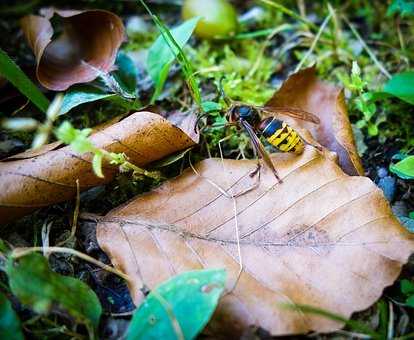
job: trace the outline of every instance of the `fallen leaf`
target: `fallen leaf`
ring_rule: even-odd
[[[98,178],[93,172],[91,164],[92,160],[92,154],[79,155],[72,151],[69,146],[63,146],[56,143],[51,146],[45,146],[40,152],[25,153],[20,157],[18,155],[0,162],[0,184],[2,189],[0,193],[0,223],[4,224],[16,218],[29,213],[38,208],[71,199],[76,196],[76,179],[79,179],[81,191],[110,181],[117,172],[117,168],[108,165],[104,166],[105,179]],[[132,163],[141,166],[197,144],[197,137],[194,133],[194,126],[195,118],[191,116],[187,117],[179,128],[158,115],[150,112],[137,112],[118,122],[94,133],[90,138],[94,145],[112,152],[125,153]]]
[[[364,170],[355,145],[352,129],[348,116],[343,91],[331,85],[319,80],[316,76],[315,68],[311,67],[300,71],[292,75],[284,82],[282,86],[266,104],[266,106],[287,107],[298,108],[312,113],[318,116],[322,122],[319,125],[297,120],[293,122],[289,117],[283,119],[293,123],[292,125],[301,127],[308,130],[316,141],[330,150],[336,152],[339,159],[339,164],[344,171],[350,175],[364,175]]]
[[[92,289],[80,280],[58,274],[49,269],[47,260],[40,254],[33,253],[23,257],[16,261],[9,259],[6,266],[6,272],[8,276],[10,288],[12,292],[22,303],[31,307],[38,313],[48,313],[52,308],[69,313],[77,322],[81,322],[87,326],[91,336],[98,327],[102,309],[98,298]]]
[[[98,243],[110,257],[113,264],[131,277],[129,285],[134,302],[138,305],[145,299],[140,288],[144,285],[152,288],[172,276],[185,271],[204,268],[225,268],[228,274],[227,289],[209,326],[209,332],[225,332],[228,337],[238,336],[250,325],[260,326],[274,334],[294,334],[312,331],[327,332],[342,328],[340,323],[314,315],[285,310],[280,304],[292,303],[317,307],[348,317],[354,312],[366,309],[380,297],[384,288],[394,282],[414,248],[414,237],[398,223],[382,193],[368,177],[347,176],[333,160],[311,147],[307,147],[301,156],[283,153],[271,155],[283,181],[282,185],[276,182],[272,172],[266,167],[262,168],[259,186],[233,200],[225,195],[207,180],[213,181],[235,195],[253,187],[258,178],[249,176],[257,164],[252,160],[206,160],[195,166],[199,176],[189,168],[180,176],[112,211],[102,218],[97,227]],[[243,270],[238,280],[239,262],[236,227],[239,233]],[[233,209],[237,208],[237,226]]]
[[[20,21],[23,31],[35,55],[37,63],[37,78],[42,85],[50,90],[59,91],[65,90],[73,84],[90,82],[95,79],[101,74],[110,72],[114,64],[117,52],[124,39],[124,27],[121,19],[116,15],[110,12],[102,10],[91,10],[81,11],[44,9],[41,16],[35,15],[27,15]],[[55,15],[59,16],[63,24],[63,32],[57,38],[53,38],[54,32],[50,19]]]
[[[198,270],[180,274],[161,284],[149,293],[144,303],[135,311],[128,330],[127,340],[142,339],[162,339],[166,340],[187,339],[194,339],[197,335],[205,326],[211,317],[216,307],[225,285],[226,273],[224,270]],[[191,314],[191,318],[187,317]]]

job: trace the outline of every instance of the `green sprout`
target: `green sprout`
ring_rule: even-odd
[[[115,165],[119,167],[120,172],[132,172],[133,177],[136,179],[140,179],[144,176],[157,180],[161,180],[161,174],[157,171],[148,171],[139,167],[128,161],[127,156],[123,153],[117,153],[109,152],[101,148],[95,147],[88,137],[93,130],[89,128],[80,130],[73,127],[71,123],[67,121],[65,121],[56,129],[55,134],[58,139],[64,143],[70,145],[74,151],[81,154],[89,152],[93,154],[92,167],[94,172],[98,177],[103,178],[102,164],[104,160],[108,161],[111,165]]]

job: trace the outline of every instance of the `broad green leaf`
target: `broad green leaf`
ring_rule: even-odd
[[[385,85],[383,91],[411,104],[414,105],[414,71],[408,71],[403,73],[395,74]]]
[[[395,164],[391,164],[390,167],[390,171],[397,175],[398,176],[403,179],[413,179],[414,177],[414,156],[409,156]]]
[[[95,293],[84,283],[77,279],[60,275],[50,270],[47,260],[41,255],[36,253],[32,253],[21,258],[15,261],[11,259],[7,262],[6,270],[9,280],[9,284],[12,292],[22,303],[31,307],[36,313],[48,313],[52,308],[56,308],[61,311],[65,311],[73,317],[78,322],[85,324],[91,335],[98,325],[102,311],[100,303]]]
[[[85,85],[75,85],[66,92],[64,96],[63,101],[60,112],[61,115],[65,114],[73,108],[82,104],[108,98],[115,97],[116,95],[112,93],[106,93],[99,89],[91,86]]]
[[[127,340],[139,339],[162,339],[166,340],[185,339],[193,339],[205,326],[211,317],[216,307],[225,285],[226,275],[225,270],[199,270],[184,273],[176,276],[161,284],[152,291],[134,314],[128,330]]]
[[[4,76],[11,83],[24,95],[40,109],[45,113],[49,105],[49,101],[37,87],[33,83],[13,60],[0,48],[0,74]]]
[[[414,14],[414,1],[406,0],[392,0],[392,1],[388,8],[387,12],[387,16],[390,16],[395,14],[399,14],[403,17],[408,16],[413,16]]]
[[[24,338],[21,327],[20,321],[15,311],[14,311],[10,302],[4,294],[0,292],[0,339],[15,340],[23,340]]]
[[[113,74],[115,78],[121,87],[128,93],[135,96],[137,85],[137,77],[138,75],[136,67],[132,59],[126,54],[122,52],[119,52],[116,60],[115,65],[117,66],[117,70]]]
[[[414,308],[414,295],[410,296],[408,299],[407,297],[406,303],[407,305],[413,308]]]
[[[155,85],[156,90],[153,99],[157,97],[161,91],[167,77],[171,65],[178,53],[178,50],[173,46],[169,46],[168,42],[164,38],[161,34],[150,48],[147,59],[147,70]],[[190,38],[200,18],[193,18],[172,29],[170,32],[180,48],[184,46]]]
[[[404,279],[400,281],[401,286],[401,290],[403,294],[407,295],[414,294],[414,283],[409,280],[405,279]]]

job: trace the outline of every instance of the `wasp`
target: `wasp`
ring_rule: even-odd
[[[275,116],[283,115],[311,122],[318,125],[320,122],[319,118],[313,114],[300,109],[277,107],[255,106],[240,102],[232,102],[227,112],[227,117],[230,125],[237,125],[243,128],[247,133],[252,143],[255,154],[260,156],[273,173],[279,183],[283,183],[268,153],[261,142],[259,137],[263,136],[267,142],[277,149],[282,152],[291,152],[297,154],[301,154],[304,150],[306,144],[321,150],[319,146],[306,141],[301,135],[284,121],[277,118]],[[273,116],[263,119],[261,118],[262,112]],[[260,160],[257,169],[254,173],[260,170]]]

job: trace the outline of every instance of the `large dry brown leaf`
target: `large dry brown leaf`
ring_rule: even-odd
[[[336,152],[338,156],[340,165],[344,171],[350,175],[364,175],[364,170],[355,145],[352,129],[348,116],[343,91],[331,85],[319,80],[316,76],[315,68],[311,67],[298,72],[287,79],[282,86],[269,101],[265,106],[288,107],[299,108],[317,115],[322,122],[318,125],[296,120],[293,124],[300,127],[305,128],[310,131],[314,139],[330,150]]]
[[[113,66],[118,49],[124,39],[124,27],[120,18],[111,12],[100,10],[75,11],[47,9],[42,11],[43,16],[29,15],[21,20],[22,29],[36,57],[37,63],[37,76],[40,83],[46,88],[57,91],[65,90],[73,84],[89,82],[98,77],[100,73],[108,73]],[[50,20],[55,14],[60,17],[63,22],[64,28],[63,33],[55,39],[52,38],[54,33]]]
[[[308,146],[302,156],[283,154],[273,155],[273,159],[284,182],[278,185],[271,171],[264,167],[259,187],[237,198],[237,218],[244,269],[234,290],[223,296],[217,311],[209,327],[212,332],[227,332],[228,336],[237,336],[250,325],[260,326],[275,334],[305,333],[311,330],[326,332],[338,329],[342,325],[328,319],[286,310],[280,307],[281,303],[309,304],[348,316],[371,305],[381,296],[383,289],[393,283],[414,247],[414,238],[398,223],[382,193],[368,178],[345,175],[338,164]],[[181,176],[109,213],[98,224],[97,234],[100,245],[109,255],[115,265],[133,278],[129,285],[135,303],[139,305],[145,299],[140,289],[144,283],[151,288],[175,274],[188,270],[204,268],[226,268],[229,274],[227,289],[234,285],[240,267],[236,243],[233,200],[222,194],[206,177],[235,194],[251,186],[255,180],[248,175],[255,167],[255,161],[225,160],[223,169],[221,161],[212,159],[199,163],[196,168],[203,178],[188,169]]]
[[[105,179],[100,179],[93,173],[91,165],[91,154],[79,155],[73,152],[69,146],[59,148],[59,142],[42,148],[42,152],[24,153],[0,162],[0,223],[6,223],[35,209],[70,199],[76,195],[76,180],[79,179],[81,190],[85,190],[91,187],[110,181],[117,172],[116,168],[107,165],[104,169]],[[195,118],[191,116],[182,121],[181,127],[188,128],[187,132],[173,125],[159,115],[148,112],[137,112],[126,118],[93,134],[90,138],[94,145],[112,152],[125,153],[133,163],[142,166],[176,152],[195,145],[197,136],[193,135]]]

